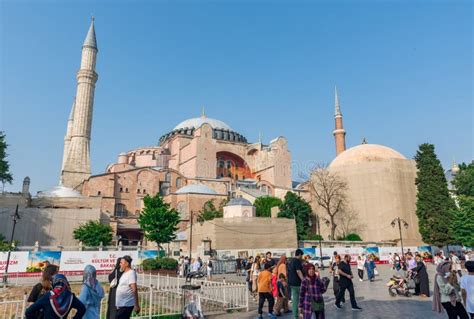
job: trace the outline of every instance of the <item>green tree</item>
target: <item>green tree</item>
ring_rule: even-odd
[[[427,143],[420,145],[415,157],[417,169],[417,176],[415,182],[417,189],[417,194],[416,213],[418,217],[419,231],[425,243],[438,246],[446,245],[452,241],[451,224],[453,214],[456,209],[455,203],[448,190],[447,183],[442,166],[435,153],[435,147],[431,144]]]
[[[259,217],[270,217],[271,215],[271,208],[280,206],[282,203],[281,199],[271,196],[263,196],[256,199],[253,204],[256,208],[256,216]]]
[[[350,233],[352,234],[348,234],[344,239],[348,241],[362,241],[362,239],[359,235],[355,233]]]
[[[459,209],[455,211],[453,215],[453,219],[451,225],[451,229],[454,241],[465,246],[472,247],[474,246],[474,197],[460,195],[457,199],[459,205]]]
[[[212,220],[216,218],[220,218],[223,217],[223,207],[227,201],[228,200],[223,200],[220,205],[217,209],[214,204],[214,200],[207,200],[203,205],[202,209],[199,213],[197,220],[198,222],[202,223],[208,220]]]
[[[312,209],[308,202],[307,202],[299,196],[291,192],[287,192],[284,200],[280,206],[280,212],[278,213],[278,217],[283,218],[295,219],[296,224],[296,228],[298,240],[304,239],[307,236],[310,229],[309,224],[309,220]]]
[[[113,231],[110,225],[105,225],[100,223],[100,221],[93,221],[91,220],[86,223],[79,226],[73,232],[74,239],[80,241],[87,246],[99,246],[101,242],[105,246],[110,244],[112,240],[112,233]]]
[[[474,161],[469,164],[463,163],[459,165],[460,170],[452,182],[455,188],[456,195],[462,195],[467,196],[474,197]]]
[[[9,155],[6,153],[8,145],[6,142],[5,137],[6,137],[3,131],[0,131],[0,180],[2,183],[2,190],[3,190],[6,183],[12,184],[11,183],[13,180],[12,174],[10,173],[9,168],[9,164],[6,158]]]
[[[160,195],[156,194],[154,197],[147,195],[143,200],[144,204],[144,208],[140,214],[138,221],[139,224],[144,233],[145,238],[150,241],[157,243],[158,247],[161,247],[161,244],[169,242],[176,238],[176,232],[178,229],[177,225],[180,221],[180,217],[178,211],[170,207],[170,204],[166,203]]]

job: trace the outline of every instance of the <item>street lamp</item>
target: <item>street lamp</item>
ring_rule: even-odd
[[[13,226],[11,236],[11,240],[10,240],[8,252],[7,257],[7,261],[5,267],[5,271],[3,277],[3,285],[7,284],[8,278],[8,271],[11,254],[11,252],[14,246],[14,242],[13,242],[15,230],[17,222],[20,218],[20,216],[18,212],[19,205],[17,203],[15,213],[12,215],[13,219]]]
[[[407,222],[399,217],[398,217],[393,220],[392,219],[391,225],[392,227],[396,227],[397,223],[398,224],[400,239],[401,249],[402,257],[404,257],[403,239],[402,237],[401,224],[402,226],[402,223],[406,230],[409,226]]]
[[[322,246],[322,237],[320,227],[320,216],[316,214],[315,217],[317,230],[318,232],[318,236],[320,255],[321,269],[324,269],[323,259]],[[327,219],[323,218],[325,221],[326,225],[330,224],[329,223],[329,221]],[[312,221],[310,218],[310,228],[312,225]]]

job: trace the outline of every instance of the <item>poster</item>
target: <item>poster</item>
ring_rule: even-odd
[[[432,251],[431,246],[418,246],[417,250],[418,252],[422,257],[424,261],[431,262],[433,259],[433,255]]]
[[[316,255],[316,249],[312,247],[308,248],[302,248],[304,255],[304,256],[308,255],[311,257],[309,258],[314,258]]]
[[[366,247],[365,249],[364,247],[364,252],[367,256],[367,257],[371,256],[373,257],[375,262],[380,262],[380,258],[379,247]]]
[[[142,250],[138,252],[138,260],[135,261],[137,262],[133,264],[137,265],[141,265],[143,262],[143,260],[151,258],[155,259],[158,257],[162,257],[164,251],[152,250]]]
[[[26,269],[28,265],[28,257],[29,253],[27,252],[11,252],[8,270],[9,273],[25,272]],[[0,252],[0,272],[3,274],[5,271],[6,266],[7,262],[8,254],[7,252]]]
[[[60,271],[83,271],[86,265],[93,265],[97,271],[109,271],[114,268],[117,260],[117,258],[128,255],[133,259],[132,266],[135,267],[138,261],[138,251],[66,251],[62,252],[60,267]]]
[[[28,265],[25,272],[38,272],[42,271],[45,266],[46,261],[54,265],[59,265],[61,258],[61,251],[34,251],[30,252],[29,251]]]

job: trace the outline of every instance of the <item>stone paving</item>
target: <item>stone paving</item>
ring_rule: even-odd
[[[334,304],[335,299],[332,288],[332,281],[328,290],[324,295],[326,308],[325,315],[326,319],[339,318],[398,318],[447,318],[446,313],[440,314],[431,311],[432,303],[432,297],[428,298],[423,298],[415,296],[411,297],[398,296],[393,298],[389,296],[386,284],[388,282],[390,275],[394,273],[388,265],[378,265],[379,274],[374,282],[365,281],[360,282],[357,277],[354,281],[356,299],[359,305],[363,310],[359,312],[353,312],[350,305],[348,292],[346,292],[346,303],[343,309],[335,309]],[[216,318],[257,318],[257,305],[250,297],[251,303],[249,312],[232,313],[215,317]],[[214,279],[221,279],[225,277],[227,281],[235,281],[244,282],[246,277],[238,277],[233,274],[231,275],[216,275]],[[430,289],[432,293],[435,269],[433,265],[429,264],[427,268],[430,278]],[[291,319],[294,316],[290,313],[277,318]],[[268,309],[266,304],[264,310],[264,318],[268,318],[266,311]],[[330,277],[327,270],[324,270],[322,275]],[[357,274],[356,266],[352,266],[353,274]]]

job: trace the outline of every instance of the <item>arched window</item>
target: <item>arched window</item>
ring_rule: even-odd
[[[121,203],[117,203],[115,204],[114,215],[116,217],[126,217],[127,215],[127,210],[125,205]]]
[[[171,182],[171,177],[172,179],[171,173],[167,172],[169,173],[166,173],[165,177],[165,181],[167,182]]]
[[[225,161],[221,160],[219,160],[218,163],[218,167],[221,168],[225,168]]]
[[[182,180],[179,176],[177,179],[176,177],[176,187],[177,189],[181,188],[182,184]]]
[[[232,162],[231,161],[227,161],[227,169],[231,169],[232,167]]]

